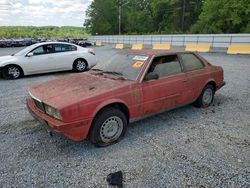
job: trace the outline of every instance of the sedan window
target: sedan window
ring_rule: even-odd
[[[76,51],[77,49],[77,47],[72,45],[65,45],[65,50],[68,51]]]
[[[195,55],[190,53],[191,54],[186,53],[188,54],[180,54],[182,61],[185,71],[190,71],[200,69],[204,67],[204,65]]]
[[[32,51],[34,55],[39,55],[53,53],[55,52],[55,50],[54,46],[49,44],[50,45],[43,45],[41,46],[36,48]]]
[[[163,77],[177,74],[182,72],[181,66],[179,61],[177,55],[168,55],[170,56],[166,56],[156,57],[153,61],[149,69],[148,73],[151,72],[156,73],[159,77],[159,78]]]
[[[55,52],[63,52],[72,51],[76,51],[77,50],[76,46],[64,44],[54,44],[55,50]]]

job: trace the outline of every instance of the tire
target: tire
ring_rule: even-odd
[[[73,70],[76,72],[83,72],[87,70],[88,66],[87,62],[85,61],[87,60],[81,59],[76,59],[73,64]]]
[[[17,66],[13,65],[8,65],[10,66],[6,66],[3,70],[2,74],[3,78],[8,79],[17,79],[23,76],[23,72],[21,68]]]
[[[206,85],[202,91],[202,92],[198,98],[194,103],[194,106],[199,107],[205,108],[211,105],[213,101],[214,97],[215,90],[213,86],[209,84],[207,85]]]
[[[107,107],[100,112],[98,113],[93,122],[89,137],[90,142],[94,144],[95,146],[100,147],[104,147],[119,142],[124,136],[126,132],[127,128],[127,119],[124,113],[122,112],[118,109],[110,107]]]

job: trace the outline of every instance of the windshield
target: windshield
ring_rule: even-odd
[[[20,51],[14,54],[14,56],[17,56],[26,55],[26,53],[27,53],[31,50],[36,46],[37,46],[37,44],[33,44],[35,45],[32,45],[23,49]]]
[[[105,62],[101,62],[96,65],[92,70],[95,71],[101,71],[104,73],[111,74],[124,77],[125,78],[131,80],[136,80],[136,79],[141,71],[142,68],[144,64],[148,58],[148,56],[138,56],[129,54],[116,54],[116,55],[112,57],[112,58]]]

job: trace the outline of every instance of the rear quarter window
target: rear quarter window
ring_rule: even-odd
[[[201,69],[205,66],[204,65],[201,61],[201,60],[197,58],[194,54],[180,54],[184,68],[185,71],[192,71],[194,70]]]

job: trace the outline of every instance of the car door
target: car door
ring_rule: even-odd
[[[55,68],[58,70],[65,70],[72,69],[72,66],[75,59],[75,55],[77,48],[76,46],[65,44],[54,44],[55,51],[54,58],[56,59]]]
[[[154,58],[148,70],[147,74],[156,74],[160,77],[158,79],[154,80],[143,81],[142,85],[143,101],[143,111],[144,115],[151,114],[161,111],[173,108],[183,104],[186,102],[186,97],[185,92],[187,88],[187,79],[185,73],[183,73],[181,65],[178,58],[176,54],[175,55],[171,55],[158,57]]]
[[[54,49],[52,44],[45,44],[47,45],[42,45],[37,47],[28,53],[25,57],[25,64],[24,64],[26,72],[31,74],[38,73],[49,72],[54,70]]]
[[[205,65],[195,54],[191,53],[181,53],[180,52],[179,57],[183,66],[184,71],[187,77],[188,91],[187,91],[189,95],[188,97],[190,101],[192,101],[196,100],[199,96],[202,90],[210,76],[209,74],[211,74],[206,70],[206,66]]]

